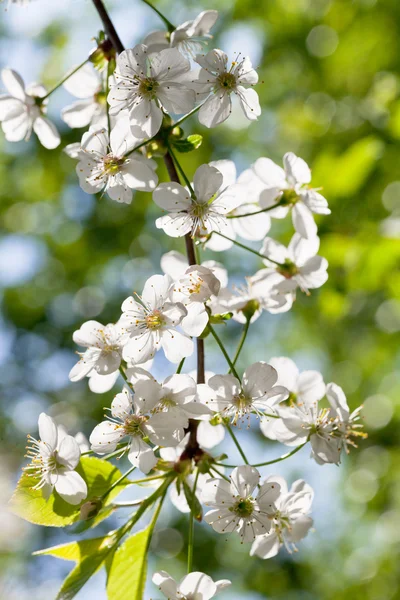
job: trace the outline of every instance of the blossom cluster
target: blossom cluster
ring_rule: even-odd
[[[251,543],[250,554],[266,559],[275,556],[283,546],[291,553],[312,528],[311,508],[314,490],[303,480],[295,481],[290,488],[280,475],[262,476],[256,465],[238,464],[227,477],[225,464],[209,452],[224,440],[225,433],[245,427],[261,432],[267,438],[294,448],[288,456],[310,443],[312,459],[318,464],[337,463],[361,435],[358,409],[351,413],[343,390],[334,383],[326,383],[319,371],[300,371],[289,357],[262,357],[239,375],[227,352],[213,327],[232,319],[244,325],[244,333],[265,312],[273,314],[287,312],[293,307],[298,291],[307,294],[326,283],[328,261],[318,254],[320,243],[315,215],[329,215],[328,202],[311,183],[311,171],[305,161],[291,152],[284,154],[282,167],[262,156],[239,175],[233,162],[225,159],[199,165],[191,180],[183,172],[175,155],[173,141],[183,136],[179,124],[196,112],[202,126],[214,128],[229,118],[235,100],[251,122],[262,114],[256,90],[258,76],[249,58],[238,54],[231,62],[221,49],[204,50],[218,15],[212,9],[168,32],[153,32],[131,49],[107,54],[101,44],[85,63],[72,71],[61,83],[78,100],[62,109],[62,119],[72,128],[87,127],[80,140],[64,149],[77,162],[76,171],[81,188],[88,194],[105,193],[116,202],[131,203],[134,190],[150,192],[159,213],[154,226],[172,238],[184,237],[193,251],[187,257],[173,250],[162,255],[159,273],[148,278],[141,294],[134,293],[123,301],[115,323],[85,322],[72,336],[79,348],[79,359],[68,375],[73,383],[87,378],[92,392],[104,393],[122,381],[104,420],[95,426],[89,437],[90,453],[103,457],[126,454],[131,464],[157,485],[170,474],[170,499],[179,511],[194,513],[194,504],[210,508],[203,519],[217,534],[237,533],[242,543]],[[68,503],[78,506],[87,496],[87,484],[76,470],[81,454],[80,443],[42,413],[39,418],[39,440],[30,437],[27,472],[39,479],[34,487],[48,497],[53,489]],[[0,96],[0,120],[7,141],[27,140],[33,130],[46,148],[55,148],[61,141],[56,128],[45,115],[50,92],[36,84],[26,87],[17,72],[7,68],[1,74],[7,93]],[[163,570],[153,574],[153,582],[166,597],[210,599],[231,582],[213,580],[206,574],[191,571],[179,584]],[[260,269],[246,277],[242,287],[230,288],[227,268],[214,260],[196,261],[196,251],[224,252],[236,244],[259,257]],[[230,368],[228,373],[182,373],[184,362],[210,333],[217,339]],[[294,232],[287,247],[269,235],[273,220],[291,216]],[[159,183],[157,156],[167,156],[183,178]],[[164,381],[158,381],[151,372],[154,357],[159,350],[175,368]]]

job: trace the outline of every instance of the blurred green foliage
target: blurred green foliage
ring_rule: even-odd
[[[269,562],[251,558],[235,539],[227,542],[207,529],[196,527],[195,569],[234,580],[236,598],[286,600],[387,600],[400,598],[399,564],[400,532],[400,399],[399,337],[400,327],[400,194],[400,152],[400,4],[395,0],[270,0],[256,3],[249,0],[205,0],[202,8],[217,8],[222,13],[215,30],[215,46],[241,51],[240,40],[252,43],[258,52],[259,92],[264,115],[250,126],[237,115],[220,128],[205,131],[194,118],[184,126],[185,134],[200,133],[204,140],[198,151],[180,156],[186,171],[191,176],[199,163],[231,157],[243,169],[260,156],[267,156],[279,163],[284,152],[291,150],[305,158],[313,168],[313,185],[322,186],[333,214],[319,219],[322,253],[330,263],[328,284],[308,297],[299,298],[291,314],[264,318],[261,329],[251,337],[239,365],[279,354],[291,356],[309,368],[321,368],[326,381],[334,381],[344,387],[354,408],[365,401],[365,424],[369,437],[343,464],[332,485],[318,489],[324,516],[316,518],[316,531],[294,558],[284,553]],[[84,319],[97,318],[104,322],[117,320],[122,299],[133,289],[139,290],[149,274],[159,271],[159,256],[172,247],[184,251],[181,241],[171,241],[153,227],[157,210],[149,195],[137,194],[131,206],[120,206],[104,197],[92,202],[78,188],[73,162],[59,150],[48,152],[33,141],[13,147],[0,140],[0,200],[1,244],[12,236],[33,243],[42,265],[29,276],[5,284],[1,295],[5,348],[0,365],[2,412],[0,431],[3,444],[2,477],[9,482],[21,465],[25,432],[35,427],[27,417],[53,404],[53,413],[73,431],[89,433],[112,396],[93,396],[85,383],[68,385],[67,372],[73,362],[71,334]],[[14,524],[25,542],[10,544],[6,528],[3,565],[14,573],[23,573],[27,587],[37,581],[29,551],[50,543],[38,529],[21,530]],[[50,85],[59,79],[63,53],[71,33],[67,25],[56,19],[35,42],[44,51],[43,78]],[[197,1],[164,0],[156,5],[170,18],[179,13],[180,22],[199,13]],[[230,251],[225,258],[232,274],[240,278],[262,266],[250,257]],[[291,223],[274,221],[271,233],[287,241],[291,235]],[[74,11],[84,11],[93,20],[92,36],[100,27],[89,4],[70,1]],[[222,334],[233,345],[241,328],[230,322]],[[79,139],[81,132],[63,130],[62,146]],[[170,526],[186,534],[187,522],[180,514]],[[168,570],[182,573],[182,566],[168,561]],[[4,41],[9,35],[3,16]],[[329,479],[324,466],[319,477]],[[166,175],[160,162],[160,180]],[[303,476],[301,467],[292,476]]]

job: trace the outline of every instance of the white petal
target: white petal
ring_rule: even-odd
[[[261,114],[261,108],[259,102],[259,98],[257,92],[252,88],[247,89],[239,85],[236,90],[237,94],[239,98],[240,104],[245,115],[249,120],[256,120]]]
[[[198,596],[202,600],[210,600],[217,593],[217,588],[211,577],[200,572],[192,572],[184,577],[179,586],[179,592],[185,596],[186,595]]]
[[[302,237],[307,238],[311,238],[316,236],[318,229],[311,212],[302,202],[297,202],[293,207],[292,211],[292,215],[293,225],[295,229]]]
[[[288,181],[292,186],[298,183],[303,184],[308,184],[311,180],[311,172],[306,162],[301,158],[296,156],[293,152],[289,152],[284,155],[283,160],[284,166]]]
[[[15,71],[9,68],[3,68],[1,74],[2,80],[9,93],[16,98],[24,102],[26,97],[25,90],[25,86],[23,81],[20,75]]]
[[[160,571],[153,574],[152,581],[164,595],[167,598],[174,600],[177,598],[177,585],[175,581],[166,571]]]
[[[66,467],[71,470],[75,468],[79,462],[80,458],[80,451],[79,446],[76,440],[70,435],[66,435],[59,443],[57,451],[57,461]]]
[[[320,400],[324,397],[326,387],[322,376],[318,371],[305,371],[300,374],[298,382],[298,394],[302,401],[309,405],[310,404]]]
[[[101,89],[101,79],[97,70],[95,70],[91,64],[86,64],[67,79],[63,85],[66,90],[75,97],[83,99],[92,97],[97,92]]]
[[[158,80],[179,80],[181,75],[182,75],[190,70],[190,62],[175,48],[170,48],[161,51],[151,58],[151,71],[153,76]]]
[[[161,342],[166,358],[171,362],[177,364],[185,357],[190,356],[194,350],[194,343],[189,337],[173,329],[165,329],[162,333]]]
[[[139,139],[145,139],[153,137],[160,129],[163,117],[162,111],[153,100],[143,100],[131,109],[129,115],[132,134]]]
[[[67,502],[73,505],[81,504],[79,503],[87,497],[87,485],[81,476],[75,471],[67,471],[63,473],[59,473],[55,486],[57,493]]]
[[[252,494],[252,493],[257,486],[260,479],[260,475],[257,469],[248,465],[244,465],[236,468],[232,471],[231,476],[231,488],[232,492],[242,497],[246,497]]]
[[[156,204],[163,209],[174,213],[182,210],[186,210],[190,207],[191,203],[190,195],[186,189],[179,184],[172,182],[168,183],[161,183],[153,193],[153,199]]]
[[[211,95],[202,106],[199,112],[199,122],[203,125],[209,128],[215,127],[226,120],[232,112],[232,104],[230,95],[225,93],[215,92],[217,93]]]
[[[200,421],[197,430],[197,441],[201,447],[207,450],[213,448],[222,442],[225,436],[225,427],[222,425],[212,425],[207,421]]]
[[[252,556],[258,556],[261,558],[266,559],[271,558],[277,555],[279,551],[281,545],[278,537],[274,530],[269,532],[270,533],[260,536],[256,537],[251,549],[250,554]]]
[[[349,417],[349,409],[346,397],[341,387],[333,383],[329,383],[326,387],[326,393],[328,400],[330,404],[337,414],[342,422],[347,422]]]
[[[111,407],[111,412],[113,417],[122,421],[124,421],[132,412],[133,397],[128,387],[124,385],[123,391],[115,396],[112,402]]]
[[[120,441],[125,435],[123,429],[118,427],[110,421],[104,421],[97,425],[94,429],[90,436],[89,440],[91,444],[91,448],[95,453],[102,454],[113,452]]]
[[[193,185],[197,199],[207,203],[219,190],[223,182],[223,174],[217,169],[207,164],[202,164],[196,171],[193,180]]]
[[[144,441],[136,437],[137,438],[132,438],[131,447],[129,451],[128,458],[132,465],[137,467],[145,474],[152,470],[156,464],[158,460],[154,453],[151,447],[147,445]]]
[[[58,433],[57,428],[52,418],[44,413],[40,413],[38,422],[39,436],[40,440],[46,444],[51,450],[55,450],[57,446]]]
[[[55,125],[48,119],[45,117],[41,116],[34,120],[33,128],[41,143],[45,148],[49,149],[53,149],[57,147],[60,143],[60,136]]]
[[[188,267],[188,262],[186,257],[182,254],[176,251],[170,251],[162,256],[160,263],[162,270],[174,280],[178,279],[183,276]]]
[[[299,371],[294,361],[289,358],[285,357],[273,357],[269,362],[276,370],[278,374],[278,379],[276,383],[285,387],[290,391],[297,394],[298,388],[298,383]]]
[[[187,305],[187,316],[184,317],[181,322],[181,325],[184,332],[191,336],[197,337],[201,335],[207,325],[209,318],[208,313],[205,308],[204,304],[198,302]]]
[[[97,109],[97,104],[90,99],[88,100],[80,100],[62,109],[61,113],[61,117],[70,128],[80,128],[89,125]]]

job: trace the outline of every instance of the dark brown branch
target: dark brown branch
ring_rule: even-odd
[[[113,24],[103,3],[102,0],[93,0],[93,3],[99,15],[104,27],[106,33],[108,37],[112,43],[117,53],[121,54],[124,50],[124,47],[115,29]]]

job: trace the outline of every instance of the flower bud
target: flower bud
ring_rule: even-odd
[[[89,520],[97,516],[101,509],[103,504],[101,498],[93,498],[82,505],[80,509],[80,520]]]
[[[248,301],[246,305],[241,309],[241,311],[247,320],[249,321],[259,309],[260,305],[258,301],[254,299]]]

